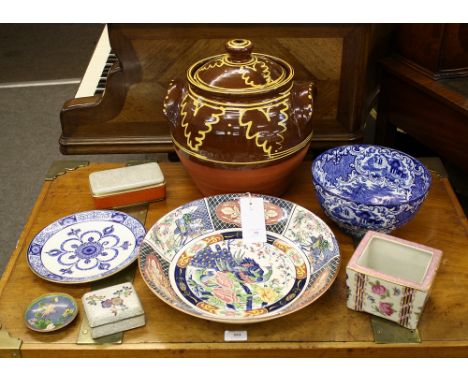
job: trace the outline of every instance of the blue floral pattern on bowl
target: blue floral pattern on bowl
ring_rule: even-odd
[[[93,210],[79,213],[62,218],[43,229],[32,241],[28,250],[28,263],[34,273],[47,280],[62,283],[82,283],[97,280],[111,275],[121,270],[132,263],[137,258],[139,246],[144,238],[145,230],[141,223],[132,217],[124,213],[110,210]]]
[[[367,230],[371,230],[388,233],[408,222],[418,210],[426,197],[431,183],[431,175],[424,165],[414,158],[402,152],[389,148],[372,145],[349,145],[331,149],[318,156],[312,164],[312,177],[319,201],[326,214],[346,233],[359,237],[363,236]]]

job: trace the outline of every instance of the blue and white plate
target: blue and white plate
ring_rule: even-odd
[[[92,210],[67,216],[54,222],[45,228],[32,240],[27,253],[28,263],[32,271],[40,277],[52,282],[68,284],[86,283],[108,277],[125,268],[135,261],[138,255],[138,248],[145,235],[144,226],[136,219],[122,212],[110,210]]]

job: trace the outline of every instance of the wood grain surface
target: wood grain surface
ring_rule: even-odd
[[[318,215],[330,225],[338,240],[342,257],[342,265],[335,283],[319,300],[300,311],[280,319],[241,327],[211,322],[186,315],[170,307],[153,295],[137,272],[134,283],[145,310],[147,326],[126,332],[121,345],[75,345],[83,311],[80,300],[81,296],[90,289],[90,285],[59,285],[35,277],[27,265],[26,254],[29,243],[40,230],[57,219],[66,215],[95,208],[88,186],[89,172],[123,166],[118,164],[94,164],[68,173],[44,184],[43,189],[0,283],[0,321],[10,334],[23,340],[21,350],[22,356],[74,357],[94,356],[283,356],[468,356],[468,305],[465,300],[468,283],[468,229],[465,216],[460,208],[447,179],[434,175],[433,182],[428,198],[415,218],[405,226],[394,232],[396,236],[441,249],[444,253],[440,270],[434,282],[432,295],[427,304],[419,325],[422,344],[404,344],[378,345],[374,343],[369,315],[349,310],[346,306],[345,267],[354,249],[352,240],[338,230],[336,226],[325,217],[316,199],[310,176],[310,162],[304,162],[296,174],[293,184],[284,198],[302,205]],[[78,318],[65,330],[43,334],[30,331],[23,322],[23,313],[30,301],[39,295],[52,292],[63,292],[71,294],[79,301],[80,312]],[[147,230],[164,214],[186,202],[202,197],[179,163],[160,163],[167,182],[167,200],[150,204],[146,224]],[[248,341],[241,343],[224,343],[224,330],[248,330]]]

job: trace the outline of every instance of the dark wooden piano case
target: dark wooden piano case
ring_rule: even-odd
[[[391,26],[366,24],[359,25],[345,24],[320,25],[244,24],[152,24],[132,24],[128,25],[109,25],[109,37],[112,50],[119,59],[110,70],[105,90],[102,95],[72,99],[66,102],[61,112],[62,134],[60,140],[61,153],[68,154],[159,152],[173,151],[168,122],[161,111],[167,85],[172,78],[184,78],[186,70],[193,62],[202,58],[223,52],[223,44],[226,39],[238,37],[252,39],[256,51],[281,57],[293,65],[298,80],[314,80],[318,88],[318,98],[314,116],[315,137],[312,144],[312,148],[324,148],[361,140],[363,126],[378,90],[376,60],[385,54],[387,39]]]

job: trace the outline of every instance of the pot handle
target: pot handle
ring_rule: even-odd
[[[170,121],[174,127],[177,127],[177,123],[180,111],[180,104],[186,93],[184,86],[180,80],[175,79],[170,82],[168,88],[166,95],[164,100],[163,111],[165,115]]]
[[[313,110],[317,92],[317,88],[313,82],[294,82],[291,93],[292,117],[297,126],[304,127],[309,124],[313,113]]]

